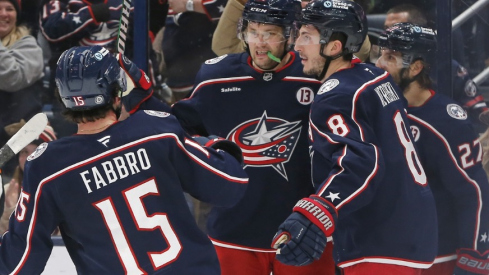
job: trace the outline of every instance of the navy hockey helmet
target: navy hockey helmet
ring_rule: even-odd
[[[345,42],[343,54],[358,52],[366,37],[368,30],[368,26],[366,16],[361,6],[353,1],[343,0],[313,0],[307,4],[303,10],[299,19],[299,23],[303,25],[311,25],[317,28],[320,34],[320,44],[327,44],[333,33],[343,33],[347,37]]]
[[[403,57],[403,66],[409,66],[414,60],[422,59],[430,64],[436,50],[437,45],[436,36],[436,32],[432,29],[423,27],[410,23],[397,23],[383,32],[380,36],[378,40],[379,47],[401,52]]]
[[[243,13],[238,25],[238,37],[242,40],[246,41],[245,32],[249,21],[282,26],[284,27],[284,37],[286,41],[290,36],[293,24],[300,14],[301,8],[301,0],[248,0],[245,5]]]
[[[105,48],[101,46],[85,46],[81,47],[73,47],[65,51],[60,57],[57,63],[56,74],[55,79],[59,94],[62,101],[67,109],[80,110],[88,110],[107,105],[112,103],[113,93],[114,89],[126,90],[127,83],[125,78],[125,74],[122,72],[117,59]]]

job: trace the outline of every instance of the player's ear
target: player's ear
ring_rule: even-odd
[[[331,56],[335,56],[341,53],[343,48],[341,41],[337,40],[332,40],[330,44],[331,46],[330,51],[328,55]]]
[[[423,62],[421,60],[417,60],[410,64],[410,66],[409,73],[411,77],[415,77],[417,75],[423,70],[424,66]]]

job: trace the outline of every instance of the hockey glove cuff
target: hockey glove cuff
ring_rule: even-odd
[[[203,147],[207,147],[212,148],[216,150],[220,149],[228,153],[236,159],[242,166],[244,163],[242,152],[240,147],[236,143],[214,135],[211,135],[207,137],[199,136],[193,136],[192,138]]]
[[[110,13],[109,6],[103,3],[96,3],[98,4],[93,4],[89,6],[88,7],[92,16],[96,22],[97,24],[101,22],[106,22],[110,20]]]
[[[145,101],[149,99],[153,94],[152,85],[148,77],[145,72],[139,69],[133,62],[123,55],[122,53],[117,54],[117,59],[121,68],[125,73],[127,77],[127,90],[123,91],[122,98],[122,103],[125,107],[126,111],[132,114],[138,110],[140,105]]]
[[[279,230],[276,234],[272,242],[272,248],[278,249],[276,259],[285,264],[298,266],[307,265],[320,258],[326,246],[328,236],[331,236],[334,230],[334,226],[337,214],[333,206],[319,196],[313,196],[300,200],[293,209],[294,212],[279,226]]]
[[[453,274],[456,275],[466,275],[485,274],[489,274],[489,261],[488,257],[489,255],[489,250],[482,254],[480,252],[470,249],[459,249],[457,252],[457,259],[455,268]]]

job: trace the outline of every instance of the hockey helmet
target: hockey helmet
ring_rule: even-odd
[[[320,35],[319,44],[327,44],[333,33],[343,33],[347,37],[345,42],[343,54],[358,52],[362,45],[368,32],[368,28],[366,16],[361,6],[353,1],[343,0],[313,0],[305,6],[298,21],[302,25],[312,25],[319,31]]]
[[[112,103],[113,93],[114,89],[126,90],[127,83],[124,74],[115,57],[105,48],[101,46],[83,46],[81,47],[73,47],[65,51],[60,57],[57,63],[56,74],[55,79],[59,94],[66,108],[76,110],[88,110],[107,105]]]
[[[414,60],[422,59],[429,63],[434,56],[437,44],[436,39],[436,32],[432,29],[423,27],[410,23],[397,23],[383,32],[378,39],[378,43],[382,50],[388,49],[393,51],[402,52],[402,66],[405,67],[409,66]]]
[[[246,33],[247,26],[250,21],[267,24],[279,25],[284,27],[283,38],[282,42],[288,40],[290,36],[293,24],[300,14],[301,6],[301,0],[249,0],[245,5],[243,13],[238,23],[238,38],[247,42],[249,38]]]

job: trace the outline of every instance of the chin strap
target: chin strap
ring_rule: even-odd
[[[322,80],[324,77],[327,71],[332,60],[335,60],[340,57],[344,55],[343,52],[343,51],[340,53],[334,56],[328,56],[324,54],[323,53],[324,49],[327,44],[321,44],[320,52],[320,56],[322,56],[326,61],[321,72],[317,77],[318,80]]]

